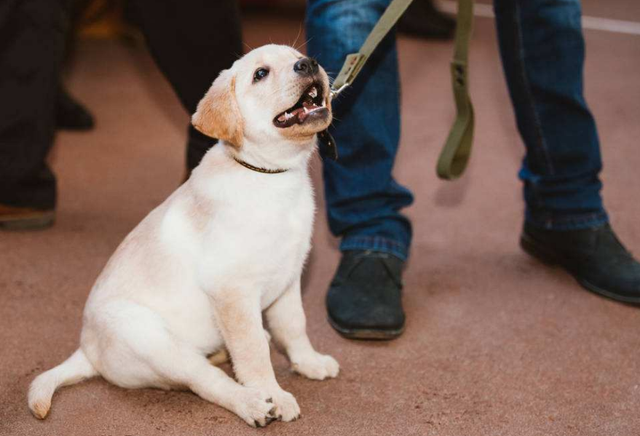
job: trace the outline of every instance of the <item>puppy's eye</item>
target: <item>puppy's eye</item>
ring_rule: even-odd
[[[264,68],[260,68],[256,70],[253,77],[253,81],[254,83],[259,81],[263,79],[268,76],[269,72],[270,71]]]

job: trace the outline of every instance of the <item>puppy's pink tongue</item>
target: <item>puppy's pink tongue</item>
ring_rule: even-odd
[[[305,108],[309,111],[316,108],[318,107],[310,100],[306,100],[302,102],[303,109],[304,108]]]
[[[297,117],[298,121],[301,122],[306,118],[307,114],[303,106],[302,108],[298,108],[293,111],[292,114]]]
[[[302,108],[295,111],[299,112],[298,116],[299,122],[303,122],[311,111],[317,108],[319,108],[311,101],[305,100],[302,104]]]

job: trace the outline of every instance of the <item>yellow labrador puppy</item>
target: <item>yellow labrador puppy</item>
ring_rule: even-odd
[[[317,133],[327,128],[331,121],[329,85],[326,73],[315,61],[286,46],[267,45],[252,51],[221,73],[199,105],[191,121],[201,132],[222,140],[207,153],[188,181],[148,215],[122,242],[95,283],[85,307],[80,346],[65,362],[35,378],[29,390],[28,405],[35,416],[42,419],[48,414],[55,389],[98,375],[123,388],[190,389],[204,399],[234,412],[251,426],[263,426],[273,419],[295,420],[301,412],[295,398],[278,385],[270,359],[268,338],[263,327],[263,310],[273,339],[285,350],[293,370],[307,377],[320,380],[338,375],[339,365],[332,357],[315,352],[307,336],[300,289],[301,272],[310,247],[314,210],[313,193],[306,166],[316,147]],[[238,383],[208,361],[207,356],[221,351],[229,353]]]

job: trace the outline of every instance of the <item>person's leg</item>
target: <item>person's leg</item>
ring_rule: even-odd
[[[198,103],[221,71],[231,66],[243,53],[240,19],[237,0],[162,0],[134,0],[136,4],[138,13],[137,17],[156,62],[171,84],[188,113],[193,114]],[[217,140],[205,137],[193,129],[189,127],[187,154],[188,171],[196,167],[204,154]]]
[[[70,93],[62,81],[60,80],[56,97],[55,107],[56,121],[56,128],[59,130],[83,131],[92,130],[95,126],[94,117],[84,105],[74,97]]]
[[[94,128],[95,124],[94,118],[88,108],[70,93],[61,77],[59,83],[55,106],[56,116],[56,128],[60,130],[86,131]],[[88,6],[90,6],[91,0],[66,0],[70,2],[69,15],[69,22],[65,42],[65,53],[63,65],[68,67],[73,64],[74,56],[75,58],[77,36],[80,28],[80,24]]]
[[[599,176],[602,166],[596,125],[583,96],[583,70],[585,49],[581,25],[581,9],[579,0],[550,1],[546,0],[493,0],[502,59],[519,130],[527,150],[520,173],[523,182],[526,205],[525,228],[522,241],[523,248],[535,255],[562,264],[588,289],[622,299],[640,299],[640,267],[617,240],[610,228],[600,193],[602,186]]]
[[[347,89],[333,102],[334,122],[331,130],[339,149],[339,159],[335,162],[324,158],[323,170],[328,220],[332,234],[342,237],[340,250],[374,250],[388,253],[405,260],[408,256],[411,237],[411,223],[398,211],[412,203],[413,198],[410,192],[395,181],[392,172],[400,135],[399,83],[395,35],[391,35],[383,41],[366,65],[351,88]],[[312,0],[308,2],[307,20],[308,54],[316,59],[334,79],[343,63],[347,54],[357,52],[390,0],[358,0],[338,1]]]
[[[193,169],[200,163],[205,153],[213,146],[217,143],[217,139],[209,137],[196,130],[192,125],[189,125],[188,130],[188,134],[186,156],[186,163],[187,179]]]
[[[495,0],[496,19],[504,68],[517,119],[518,127],[527,149],[520,176],[523,181],[527,208],[527,221],[542,227],[558,229],[586,228],[608,222],[600,194],[601,186],[599,175],[602,166],[595,122],[584,100],[583,85],[584,43],[582,36],[580,6],[578,0],[552,2],[535,0]]]
[[[332,133],[336,140],[340,156],[337,162],[324,158],[323,168],[326,204],[329,226],[334,235],[341,237],[340,249],[344,252],[341,264],[327,296],[327,307],[333,327],[345,336],[391,338],[403,331],[404,319],[400,302],[400,274],[402,262],[407,259],[412,234],[410,221],[399,211],[413,202],[412,194],[393,179],[392,171],[400,136],[399,83],[395,35],[391,34],[384,40],[370,59],[351,88],[347,89],[333,102],[334,118]],[[307,11],[308,55],[315,57],[330,75],[335,78],[343,63],[347,54],[357,52],[367,36],[388,5],[390,0],[309,0]],[[326,150],[321,149],[321,155],[326,156]]]
[[[28,228],[43,227],[53,223],[53,213],[56,203],[56,183],[54,175],[45,161],[54,139],[55,123],[54,107],[61,64],[64,54],[65,31],[67,24],[67,2],[63,0],[9,0],[0,5],[0,102],[0,193],[0,228]]]

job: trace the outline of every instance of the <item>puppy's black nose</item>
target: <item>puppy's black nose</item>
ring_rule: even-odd
[[[318,64],[316,60],[312,58],[304,58],[299,60],[299,61],[295,63],[293,68],[295,72],[304,76],[310,76],[315,74],[318,72],[319,68]]]

